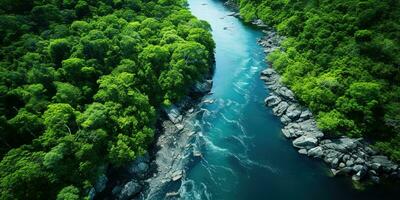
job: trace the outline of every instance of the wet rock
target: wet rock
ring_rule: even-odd
[[[175,172],[171,175],[171,180],[174,181],[180,180],[182,178],[183,174],[184,173],[180,170]]]
[[[286,115],[283,115],[280,120],[281,120],[282,123],[286,125],[287,125],[291,122],[293,121]]]
[[[346,161],[346,166],[350,167],[354,165],[354,160],[352,158]]]
[[[305,149],[300,149],[298,152],[303,155],[307,155],[307,150]]]
[[[132,198],[136,195],[141,191],[142,187],[137,181],[133,180],[125,184],[119,196],[119,199],[122,200],[127,200]]]
[[[204,81],[198,82],[194,85],[193,90],[195,93],[204,94],[206,94],[210,92],[212,88],[213,83],[212,80],[208,80]]]
[[[96,193],[102,192],[106,187],[106,183],[107,185],[108,180],[107,176],[104,174],[103,174],[99,176],[97,180],[94,188]]]
[[[282,116],[284,114],[286,110],[289,106],[290,105],[286,102],[283,101],[280,103],[275,107],[273,109],[274,114],[278,116]]]
[[[270,107],[272,107],[278,105],[281,101],[281,100],[278,96],[272,95],[268,97],[265,100],[265,104]]]
[[[323,150],[321,146],[316,146],[318,147],[315,147],[309,150],[308,152],[308,156],[322,158],[323,156]]]
[[[288,117],[293,120],[294,120],[298,119],[301,114],[301,109],[298,105],[294,104],[291,105],[287,108],[286,113],[287,117]]]
[[[306,120],[311,118],[312,117],[312,113],[308,110],[304,110],[300,115],[300,119],[302,120]]]
[[[181,122],[183,117],[182,116],[179,110],[175,105],[171,105],[170,107],[166,108],[164,108],[164,110],[168,117],[172,122],[176,124],[177,123]]]
[[[276,92],[282,97],[291,101],[295,101],[295,98],[293,92],[286,87],[282,86],[284,87],[279,88]]]
[[[339,168],[344,168],[346,166],[342,161],[339,165]]]
[[[298,148],[301,148],[310,149],[316,146],[318,142],[318,140],[316,138],[307,136],[301,136],[293,141],[293,145]]]

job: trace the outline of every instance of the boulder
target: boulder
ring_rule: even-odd
[[[286,115],[283,115],[280,120],[281,120],[282,123],[286,125],[287,125],[291,122],[293,121]]]
[[[310,149],[316,146],[318,142],[318,140],[314,137],[305,136],[301,136],[293,141],[293,145],[297,148],[301,148]]]
[[[282,97],[291,101],[295,101],[295,97],[292,91],[288,89],[289,88],[282,86],[284,87],[279,88],[276,92]]]
[[[263,70],[261,73],[262,76],[266,76],[269,77],[273,75],[276,75],[276,71],[275,70],[271,68],[266,68],[268,69]]]
[[[193,90],[195,92],[201,94],[206,94],[210,92],[212,88],[212,84],[213,84],[212,80],[205,80],[207,81],[198,82],[194,85]]]
[[[291,105],[287,108],[286,113],[287,117],[288,117],[293,120],[294,120],[298,119],[301,114],[301,109],[297,104],[293,104]]]
[[[311,110],[310,112],[307,108],[307,110],[302,111],[300,115],[300,119],[302,120],[306,120],[311,118],[312,116]]]
[[[286,110],[289,106],[290,105],[286,102],[283,101],[281,102],[275,107],[273,109],[274,114],[278,116],[282,116],[285,112]]]
[[[131,199],[141,191],[142,187],[139,183],[134,180],[130,181],[124,185],[119,196],[119,199],[122,200],[126,200]]]
[[[107,176],[104,174],[103,174],[99,176],[97,180],[94,188],[97,193],[102,192],[106,187],[108,180]]]
[[[168,117],[172,122],[176,124],[177,123],[181,122],[183,117],[182,116],[179,110],[175,105],[172,105],[167,108],[164,108],[164,110]]]
[[[324,154],[323,155],[323,150],[321,146],[316,146],[318,147],[311,148],[308,152],[308,156],[313,157],[315,157],[322,158]]]
[[[397,165],[390,161],[386,156],[378,155],[376,156],[371,156],[371,161],[373,164],[371,165],[379,165],[383,170],[384,171],[388,173],[392,171],[394,171],[398,169]]]
[[[305,149],[301,149],[297,152],[303,155],[307,155],[307,150]]]
[[[281,101],[281,100],[278,96],[274,95],[272,95],[270,96],[265,99],[265,103],[267,106],[272,107],[278,105]]]
[[[180,180],[181,179],[183,175],[183,171],[180,170],[175,172],[171,175],[171,180],[174,181]]]

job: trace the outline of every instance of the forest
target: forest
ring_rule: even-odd
[[[236,0],[242,17],[249,22],[255,19],[260,19],[286,37],[281,48],[268,56],[268,60],[272,65],[282,76],[283,82],[291,88],[302,103],[310,108],[316,116],[318,124],[321,130],[332,137],[346,135],[352,137],[363,137],[373,142],[375,147],[388,155],[395,161],[400,161],[400,19],[400,2],[396,0]]]
[[[0,168],[0,199],[47,199],[70,200],[88,198],[89,191],[94,185],[99,175],[104,174],[108,166],[120,166],[145,153],[154,136],[154,128],[159,109],[175,102],[185,95],[196,81],[200,81],[210,72],[213,60],[214,43],[210,33],[210,27],[206,22],[198,20],[187,10],[186,0],[0,0]]]

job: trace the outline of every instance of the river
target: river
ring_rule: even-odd
[[[163,199],[167,192],[179,191],[181,199],[215,199],[219,200],[250,199],[390,199],[395,192],[395,189],[388,189],[384,185],[369,187],[365,190],[355,190],[350,177],[331,177],[328,168],[320,161],[300,155],[292,146],[290,141],[284,138],[281,132],[281,125],[279,119],[273,115],[270,108],[265,107],[264,100],[268,96],[268,91],[260,79],[260,72],[267,67],[262,47],[258,46],[256,42],[263,34],[261,30],[244,24],[237,18],[228,16],[231,11],[224,7],[222,1],[216,0],[188,0],[190,9],[195,16],[208,22],[212,28],[213,39],[216,43],[216,49],[215,54],[216,64],[212,94],[204,98],[215,100],[212,104],[206,103],[200,104],[197,112],[185,120],[198,135],[189,142],[202,154],[202,158],[198,160],[186,157],[190,161],[182,162],[185,175],[180,182],[171,184],[162,190],[152,193],[148,199]]]

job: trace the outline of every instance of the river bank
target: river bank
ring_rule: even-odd
[[[321,159],[329,166],[331,172],[334,176],[343,175],[351,176],[353,181],[371,181],[378,184],[382,179],[400,179],[400,169],[397,164],[391,161],[385,156],[376,151],[362,138],[350,138],[344,136],[340,138],[331,138],[326,136],[318,129],[317,124],[310,110],[304,107],[297,101],[294,93],[288,88],[281,83],[279,75],[272,67],[270,62],[269,67],[261,73],[261,77],[270,91],[269,95],[265,100],[266,106],[271,107],[274,114],[279,118],[283,125],[282,132],[285,137],[292,140],[293,146],[298,149],[299,154]],[[279,48],[279,44],[284,38],[262,22],[259,18],[251,23],[262,29],[265,35],[256,42],[264,48],[264,52],[267,54]],[[232,8],[236,13],[232,15],[241,17],[237,10],[237,5],[231,1],[226,1],[225,6]]]

